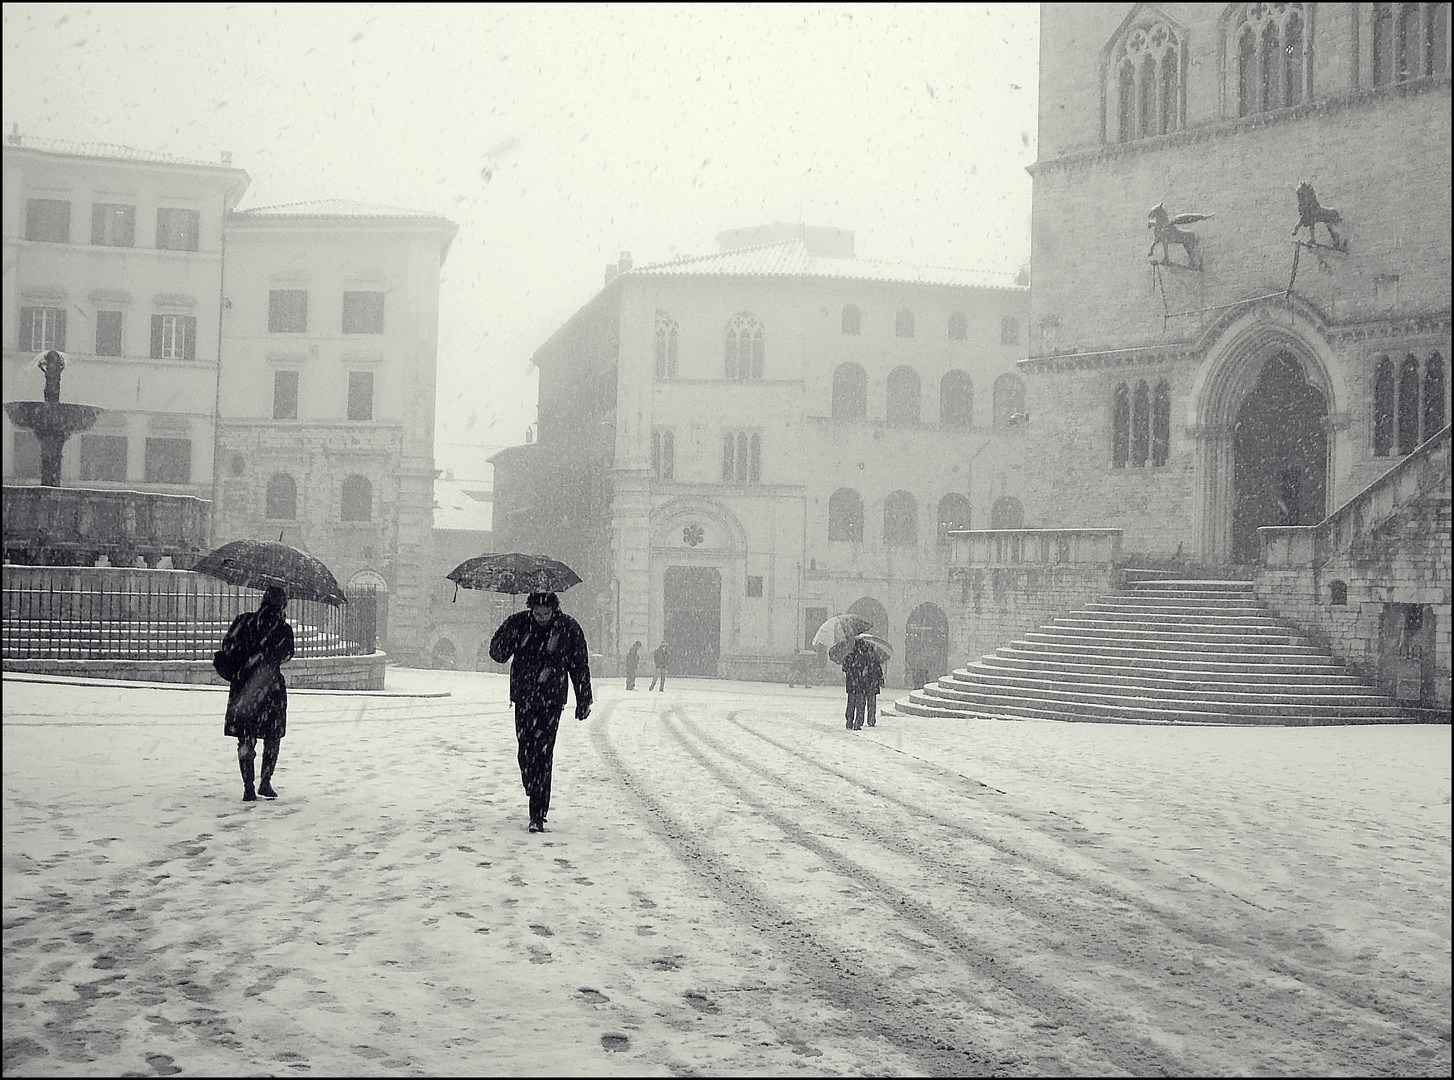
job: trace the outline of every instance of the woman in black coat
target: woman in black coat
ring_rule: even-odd
[[[288,597],[282,588],[269,586],[257,611],[242,613],[232,622],[214,662],[220,673],[229,679],[230,687],[223,734],[238,739],[238,759],[244,786],[243,801],[256,801],[258,794],[270,799],[278,797],[270,782],[278,760],[280,743],[286,732],[287,697],[286,684],[279,667],[294,656],[294,634],[284,617]],[[264,740],[260,783],[254,791],[254,764],[257,738]]]

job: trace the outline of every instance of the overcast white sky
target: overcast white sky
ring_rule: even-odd
[[[1014,272],[1029,258],[1030,179],[1023,168],[1034,160],[1038,37],[1037,5],[852,6],[294,5],[95,5],[5,3],[3,10],[3,124],[39,137],[115,142],[212,161],[226,149],[253,180],[242,207],[335,197],[438,211],[461,227],[443,271],[436,464],[469,472],[467,444],[495,447],[521,442],[535,411],[534,349],[602,286],[604,265],[628,249],[637,264],[713,251],[719,230],[781,220],[852,229],[860,257]]]

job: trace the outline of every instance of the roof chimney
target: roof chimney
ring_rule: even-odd
[[[621,251],[618,263],[619,272],[624,273],[631,270],[633,263],[630,251]]]
[[[232,166],[232,151],[222,151],[221,156],[221,161],[224,166]]]

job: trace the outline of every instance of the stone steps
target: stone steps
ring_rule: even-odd
[[[1312,645],[1303,633],[1275,618],[1255,600],[1249,580],[1194,580],[1130,573],[1126,588],[1052,622],[900,699],[895,708],[902,714],[947,718],[990,717],[1133,723],[1271,724],[1278,725],[1400,723],[1405,719],[1396,703],[1351,676],[1331,655]]]

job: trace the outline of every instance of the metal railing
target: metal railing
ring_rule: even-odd
[[[59,568],[4,567],[2,650],[6,659],[78,659],[211,660],[236,614],[257,609],[262,593],[178,572],[104,571],[88,568],[69,573]],[[338,607],[310,601],[289,601],[286,617],[294,630],[296,657],[371,655],[376,649],[378,597],[373,587],[348,588],[348,605]]]

